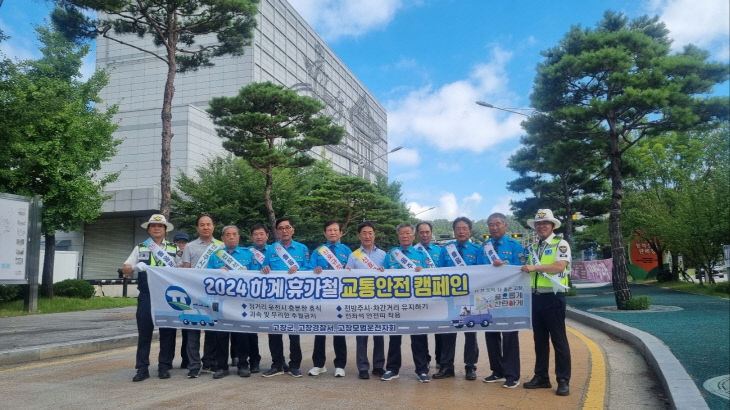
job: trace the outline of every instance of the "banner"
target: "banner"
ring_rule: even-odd
[[[292,275],[278,270],[265,275],[258,271],[236,271],[147,267],[153,320],[157,327],[216,330],[238,332],[353,335],[447,333],[462,330],[510,331],[531,328],[530,275],[521,273],[519,266],[500,266],[483,265],[475,266],[425,269],[420,272],[408,270],[327,270],[319,274],[302,270]]]
[[[605,260],[585,261],[571,261],[571,271],[570,276],[572,280],[578,280],[592,282],[598,282],[603,283],[612,282],[612,259],[603,259]]]

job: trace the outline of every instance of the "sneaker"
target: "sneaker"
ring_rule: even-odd
[[[168,369],[162,369],[158,370],[158,375],[159,379],[169,379],[170,377],[170,373]]]
[[[518,386],[519,386],[520,383],[519,380],[507,380],[503,385],[504,388],[514,388]]]
[[[336,368],[335,371],[334,376],[337,377],[345,377],[345,370],[342,368]]]
[[[248,367],[239,367],[237,371],[238,376],[243,377],[250,377],[251,373]]]
[[[530,381],[526,383],[522,386],[527,389],[548,388],[552,387],[549,379],[546,378],[544,379],[538,376],[534,376]]]
[[[315,366],[308,371],[308,375],[311,376],[317,376],[319,375],[327,372],[327,368],[323,366],[324,367],[317,367]]]
[[[493,374],[483,379],[483,382],[487,383],[502,382],[506,381],[506,378],[503,376],[499,376],[493,373]]]
[[[399,374],[396,372],[395,372],[388,370],[381,376],[381,380],[386,381],[399,378]]]
[[[256,362],[250,364],[250,373],[252,374],[261,372],[260,371],[260,367],[258,362]]]
[[[228,369],[220,369],[216,370],[212,377],[214,378],[212,379],[220,379],[225,377],[229,375],[230,374]]]
[[[141,370],[136,372],[132,379],[133,382],[139,382],[148,379],[150,376],[149,371],[145,370]]]
[[[358,377],[361,379],[368,379],[370,378],[369,374],[367,370],[363,370],[359,371]]]
[[[284,374],[284,373],[283,369],[274,367],[273,367],[268,370],[263,373],[262,372],[262,377],[271,377],[279,375]]]
[[[372,371],[372,375],[378,377],[382,376],[385,374],[385,370],[382,368],[374,368]]]
[[[290,368],[288,372],[290,375],[297,378],[302,377],[302,373],[300,369],[296,368]]]
[[[426,383],[430,382],[430,379],[428,374],[426,373],[422,373],[418,375],[418,380],[422,383]]]
[[[200,371],[195,369],[190,369],[187,375],[187,378],[191,378],[190,379],[199,377]]]

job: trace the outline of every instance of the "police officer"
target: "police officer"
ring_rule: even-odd
[[[149,358],[154,325],[152,320],[150,296],[146,270],[146,266],[165,266],[165,262],[160,257],[153,254],[148,243],[144,242],[136,245],[123,265],[123,275],[128,278],[132,277],[134,272],[138,271],[138,286],[139,294],[136,314],[138,333],[138,342],[136,356],[136,374],[131,381],[138,382],[149,378]],[[153,214],[148,221],[141,224],[142,229],[146,229],[152,241],[174,261],[177,250],[175,246],[165,240],[166,232],[173,229],[173,225],[167,222],[165,216],[160,214]],[[159,335],[160,349],[158,359],[158,375],[160,379],[166,379],[170,377],[170,371],[174,354],[176,330],[169,328],[159,328]]]
[[[487,383],[504,382],[503,387],[512,388],[519,386],[520,370],[519,347],[519,338],[517,330],[510,332],[485,332],[487,350],[492,374],[482,380]],[[524,248],[519,242],[512,238],[505,236],[508,226],[505,215],[498,213],[492,213],[487,220],[490,237],[484,245],[491,244],[499,258],[491,262],[495,266],[501,266],[507,264],[518,266],[524,264],[526,260]],[[490,263],[487,257],[485,263]]]
[[[253,254],[249,249],[239,246],[240,236],[237,226],[229,225],[222,228],[222,236],[224,247],[211,256],[208,261],[207,268],[212,269],[234,270],[239,269],[249,270],[253,264]],[[250,377],[250,371],[248,364],[247,357],[239,356],[249,351],[247,338],[239,337],[230,334],[230,332],[220,331],[214,332],[216,343],[215,348],[216,366],[216,370],[212,378],[219,379],[229,375],[228,357],[229,351],[229,340],[231,341],[239,355],[238,363],[234,364],[238,367],[237,374],[242,377]],[[239,266],[223,261],[221,253],[226,252]]]
[[[549,342],[551,339],[555,353],[555,370],[558,386],[555,394],[562,396],[569,395],[569,382],[571,374],[571,360],[565,325],[565,316],[566,306],[565,291],[568,285],[568,275],[571,258],[570,247],[566,241],[555,237],[554,230],[562,225],[553,215],[551,209],[539,209],[534,219],[529,219],[526,223],[536,231],[539,242],[528,247],[528,264],[522,266],[521,271],[531,274],[532,293],[532,322],[536,361],[534,369],[534,377],[523,386],[528,389],[552,388],[548,374],[549,358]]]
[[[409,223],[400,223],[397,228],[398,238],[400,246],[391,249],[384,262],[384,269],[413,269],[416,273],[426,267],[428,258],[424,252],[412,246],[415,235],[414,227]],[[423,334],[411,335],[411,348],[418,380],[423,383],[429,382],[428,368],[427,335]],[[402,360],[401,351],[401,344],[402,336],[398,335],[389,336],[389,342],[386,368],[386,372],[381,376],[381,380],[387,381],[398,378]]]
[[[327,243],[321,245],[315,249],[311,256],[309,264],[315,274],[319,274],[324,270],[343,269],[347,262],[349,257],[352,252],[350,248],[340,242],[342,236],[342,232],[340,223],[334,220],[325,222],[324,227],[324,233]],[[311,376],[317,376],[327,371],[325,366],[326,358],[325,348],[326,336],[322,335],[316,335],[315,338],[312,356],[313,366],[308,373]],[[347,358],[347,349],[345,336],[333,336],[333,343],[335,354],[334,364],[335,368],[334,377],[344,377]]]
[[[439,257],[439,267],[480,265],[484,263],[483,252],[482,248],[471,241],[472,231],[472,221],[466,217],[457,217],[452,224],[455,240],[449,242],[442,247]],[[434,379],[441,379],[454,376],[454,363],[456,343],[456,333],[448,333],[442,335],[441,364],[440,371],[434,374]],[[464,332],[465,340],[464,350],[465,380],[476,380],[476,366],[479,352],[476,337],[476,332]]]
[[[279,241],[272,244],[265,256],[265,260],[262,267],[261,272],[268,275],[272,270],[285,271],[292,275],[300,270],[309,270],[309,251],[306,245],[293,240],[294,228],[290,218],[283,217],[276,220],[275,227]],[[272,367],[261,375],[265,377],[271,377],[285,373],[283,346],[283,338],[281,334],[270,334],[268,338],[270,351],[272,359]],[[301,377],[302,373],[300,368],[302,357],[299,335],[289,334],[290,359],[287,371],[292,377]]]

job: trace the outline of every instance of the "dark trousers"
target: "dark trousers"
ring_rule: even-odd
[[[427,335],[411,335],[411,348],[416,369],[416,374],[428,373],[428,352]],[[386,370],[391,371],[398,374],[402,363],[401,345],[402,337],[399,335],[389,336],[389,342],[387,358]]]
[[[356,360],[358,371],[367,371],[370,369],[370,365],[367,352],[368,336],[356,336]],[[373,336],[373,368],[385,368],[384,336]]]
[[[143,371],[148,370],[152,336],[154,328],[151,313],[151,306],[149,290],[147,289],[146,276],[143,286],[140,286],[136,314],[138,334],[138,339],[135,369]],[[176,329],[166,328],[159,328],[159,335],[160,349],[158,359],[158,369],[171,369],[175,350],[175,343]]]
[[[555,353],[555,368],[556,378],[569,381],[571,376],[571,362],[570,351],[566,333],[565,322],[566,301],[564,293],[532,294],[532,322],[536,361],[534,371],[536,376],[548,379],[549,355],[550,351],[549,340],[551,340]]]
[[[335,368],[343,368],[346,366],[347,358],[347,349],[345,336],[333,336],[333,343],[335,355],[334,362]],[[313,364],[316,367],[324,367],[326,360],[326,336],[322,335],[315,335],[312,358]]]
[[[260,356],[258,350],[258,336],[254,333],[245,333],[231,332],[231,356],[239,358],[238,365],[239,368],[245,368],[252,364],[258,364],[260,361]],[[232,356],[235,349],[236,356]]]
[[[435,344],[435,351],[434,349],[435,357],[435,363],[439,364],[440,366],[441,362],[441,353],[443,345],[443,334],[434,334]]]
[[[485,332],[486,342],[491,371],[498,376],[503,376],[508,379],[514,381],[519,380],[520,376],[519,336],[517,331],[511,332]]]
[[[269,334],[268,339],[269,348],[272,359],[272,368],[279,368],[283,369],[285,366],[285,360],[283,350],[283,338],[281,334]],[[289,368],[300,369],[302,357],[299,335],[289,335],[289,347],[290,355]]]
[[[440,355],[441,358],[440,363],[442,369],[453,369],[454,365],[457,333],[447,333],[445,334],[441,334],[442,345]],[[466,369],[472,369],[476,370],[476,364],[478,361],[479,352],[476,335],[476,332],[463,332],[465,338],[464,351],[464,361]]]
[[[187,351],[188,337],[188,333],[185,329],[181,329],[182,339],[180,353],[182,361],[181,362],[181,367],[186,368],[189,363],[189,357]]]
[[[215,363],[214,370],[228,370],[229,368],[228,362],[230,334],[229,332],[214,331],[216,332],[209,332],[214,335],[215,339]]]
[[[204,342],[202,362],[202,366],[205,368],[214,368],[216,363],[216,355],[215,351],[216,347],[216,331],[204,331]]]
[[[183,330],[183,335],[187,335],[187,349],[186,349],[189,362],[188,363],[188,370],[195,371],[199,371],[201,368],[200,343],[200,330],[190,329]],[[212,365],[209,361],[206,365],[207,368],[211,368]],[[214,333],[210,331],[211,335]]]

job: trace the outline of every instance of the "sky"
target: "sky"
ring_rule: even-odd
[[[659,16],[669,30],[675,52],[690,42],[710,52],[712,60],[727,62],[730,58],[730,7],[727,0],[563,0],[551,2],[532,0],[288,0],[387,110],[389,148],[405,147],[389,155],[389,180],[402,182],[403,198],[412,213],[421,219],[454,218],[460,216],[483,219],[493,212],[510,213],[510,201],[526,196],[507,191],[506,184],[518,176],[507,167],[508,159],[520,146],[522,116],[476,105],[476,101],[485,101],[499,107],[529,108],[529,97],[542,51],[554,47],[573,25],[593,28],[607,9],[623,12],[631,19],[645,14]],[[44,22],[52,6],[44,0],[3,0],[0,9],[0,26],[11,39],[0,44],[0,52],[17,59],[36,58],[39,54],[33,26]],[[82,71],[86,76],[94,70],[94,52],[86,58]],[[715,95],[730,95],[726,82],[715,89]]]

